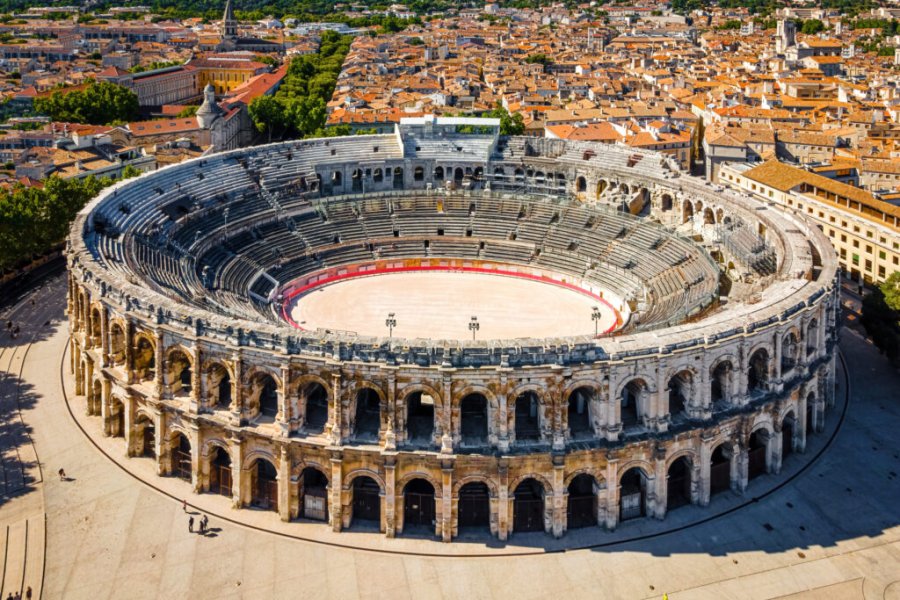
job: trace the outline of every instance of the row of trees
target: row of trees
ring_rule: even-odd
[[[75,216],[100,190],[112,183],[111,179],[90,177],[79,179],[62,179],[54,175],[44,181],[43,187],[26,187],[18,185],[10,189],[0,189],[0,271],[6,271],[28,262],[34,257],[48,252],[63,241]],[[123,177],[127,178],[140,173],[131,166],[125,168]]]
[[[871,293],[863,298],[861,322],[877,347],[896,365],[900,360],[900,272],[894,272]]]
[[[34,112],[48,116],[54,121],[73,122],[98,125],[113,124],[133,120],[137,117],[139,110],[138,98],[134,92],[121,86],[104,81],[91,81],[85,89],[68,91],[64,89],[55,90],[50,96],[34,98]]]
[[[323,135],[326,118],[326,104],[331,99],[342,64],[352,41],[352,36],[342,36],[330,30],[322,33],[321,44],[318,53],[293,58],[283,82],[276,95],[256,98],[249,107],[249,113],[257,130],[268,135],[269,140],[287,137],[311,137]]]

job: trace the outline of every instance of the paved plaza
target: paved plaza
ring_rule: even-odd
[[[781,476],[756,479],[743,496],[727,494],[703,510],[686,507],[672,512],[665,521],[646,520],[624,524],[613,533],[595,530],[564,537],[568,550],[544,534],[516,534],[507,542],[475,537],[445,544],[427,539],[390,539],[372,532],[329,533],[323,525],[280,522],[274,512],[231,509],[229,498],[191,494],[188,482],[156,477],[150,459],[126,459],[122,439],[101,437],[98,419],[85,417],[63,362],[67,339],[62,279],[57,279],[3,315],[21,324],[22,333],[15,341],[2,333],[0,396],[4,494],[0,502],[0,520],[5,556],[1,597],[29,585],[42,598],[467,598],[661,598],[665,592],[669,598],[900,598],[900,515],[896,502],[900,488],[900,449],[895,436],[900,424],[899,377],[858,332],[852,313],[840,341],[848,372],[839,371],[838,407],[828,414],[824,433],[810,436],[807,454],[790,456]],[[210,517],[210,533],[189,533],[181,498],[190,502],[189,512]],[[65,481],[56,474],[61,467],[67,472]]]

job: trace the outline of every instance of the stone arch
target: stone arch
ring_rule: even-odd
[[[381,428],[384,413],[387,409],[386,394],[378,385],[370,381],[355,381],[349,390],[348,415],[351,434],[358,439],[365,439],[371,441],[372,436],[377,441]]]
[[[393,189],[402,189],[404,184],[404,180],[403,179],[404,175],[404,171],[402,167],[396,166],[393,170],[393,174],[392,183]]]
[[[396,401],[397,429],[404,432],[405,438],[408,443],[429,445],[435,442],[435,434],[438,429],[438,415],[442,414],[440,396],[434,388],[424,384],[414,384],[406,386],[398,391]]]
[[[287,484],[287,482],[279,482],[279,472],[278,468],[279,462],[269,454],[263,451],[256,451],[249,456],[246,466],[242,469],[247,472],[247,484],[249,488],[249,499],[251,505],[265,510],[278,511],[278,486]]]
[[[668,397],[668,403],[667,412],[671,419],[685,415],[688,408],[691,404],[693,397],[696,392],[695,389],[697,374],[695,369],[691,367],[679,367],[677,370],[673,369],[667,381]]]
[[[469,385],[454,395],[453,404],[458,411],[459,417],[453,425],[454,437],[464,444],[475,445],[488,445],[496,430],[493,421],[497,412],[498,404],[496,396],[487,387],[476,385]],[[484,409],[480,408],[479,396],[484,398]]]
[[[592,473],[584,471],[572,474],[565,480],[567,505],[566,509],[566,528],[571,529],[594,526],[599,522],[597,493],[601,487],[596,477]]]
[[[207,405],[221,410],[230,408],[234,396],[233,391],[234,382],[233,371],[227,361],[219,359],[211,359],[206,361],[203,368],[205,378]]]
[[[767,347],[762,346],[757,348],[749,354],[747,366],[748,375],[747,394],[757,391],[764,391],[768,389],[771,355]]]
[[[712,208],[706,207],[703,211],[703,221],[705,225],[715,225],[715,216]]]
[[[731,477],[732,463],[734,455],[734,444],[730,440],[724,439],[712,441],[710,448],[710,495],[712,496],[731,489]]]
[[[791,404],[787,408],[779,419],[781,432],[781,457],[782,461],[788,456],[794,452],[796,444],[798,429],[797,424],[797,420],[795,407]]]
[[[576,192],[581,193],[585,192],[587,188],[587,184],[586,180],[584,176],[578,176],[576,179]]]
[[[106,425],[107,430],[110,436],[115,437],[126,437],[125,406],[124,402],[119,396],[114,394],[109,398],[109,412],[108,421]]]
[[[818,347],[819,343],[818,339],[819,335],[819,323],[817,318],[813,316],[806,325],[804,338],[805,342],[805,355],[808,357],[814,354]]]
[[[353,480],[365,476],[373,479],[380,489],[381,493],[385,493],[386,485],[383,478],[378,473],[378,472],[368,468],[358,468],[347,473],[342,479],[341,485],[342,489],[348,491],[352,489]]]
[[[156,361],[156,342],[150,334],[143,332],[139,332],[134,335],[134,350],[133,366],[137,380],[151,380],[155,377],[155,373],[157,368]]]
[[[647,410],[646,405],[650,394],[654,393],[647,378],[638,375],[630,378],[619,386],[619,391],[616,396],[620,408],[619,419],[623,427],[637,426]]]
[[[620,468],[620,473],[618,481],[619,491],[619,522],[642,517],[647,515],[648,511],[647,502],[651,476],[648,474],[654,471],[642,466],[643,461],[632,461]]]
[[[552,496],[555,492],[554,488],[550,480],[543,475],[535,472],[527,472],[519,475],[510,481],[508,488],[511,491],[516,489],[517,486],[527,479],[533,479],[539,483],[540,483],[543,488],[544,492],[547,496]]]
[[[179,343],[165,349],[165,359],[166,367],[163,372],[165,376],[165,384],[173,396],[190,395],[193,379],[196,375],[192,352]]]
[[[546,483],[536,476],[526,476],[516,481],[514,485],[510,486],[511,493],[513,530],[517,532],[534,531],[547,531],[549,522],[548,512],[552,512],[552,488],[548,489]]]
[[[797,364],[801,356],[800,347],[800,331],[796,328],[792,327],[786,331],[782,337],[782,342],[781,363],[780,367],[782,373],[792,370]]]
[[[134,447],[131,455],[156,458],[156,436],[154,415],[144,408],[138,408],[135,415],[134,421],[132,438]]]
[[[694,214],[694,207],[692,203],[688,200],[684,200],[682,204],[682,224],[689,222],[693,218]]]
[[[755,424],[747,439],[748,475],[748,481],[768,472],[770,467],[771,441],[774,429],[769,419],[767,421]]]
[[[420,164],[414,168],[414,172],[413,176],[414,180],[418,182],[423,181],[425,176],[424,169]]]
[[[724,211],[721,207],[716,210],[716,222],[720,224],[723,223],[724,215]]]
[[[435,494],[439,496],[443,494],[443,487],[441,481],[426,471],[415,470],[404,474],[403,476],[396,481],[394,490],[397,495],[401,495],[406,485],[411,481],[415,479],[421,479],[429,482],[435,490]]]
[[[545,390],[536,384],[521,384],[507,394],[507,409],[508,431],[514,434],[517,441],[527,439],[536,440],[542,437],[548,420],[546,412],[552,403]],[[524,410],[519,404],[520,399],[529,403],[529,410]],[[520,422],[520,417],[525,416],[527,411],[529,417],[524,422]],[[534,414],[530,415],[533,404]]]
[[[109,327],[110,328],[109,335],[110,339],[109,350],[110,359],[113,365],[120,364],[124,362],[126,354],[126,350],[127,338],[126,333],[127,329],[125,325],[118,320],[111,320]]]
[[[692,503],[694,499],[693,486],[696,461],[693,453],[688,451],[675,453],[666,463],[666,507],[667,511]]]
[[[570,385],[566,391],[566,422],[568,434],[575,439],[588,437],[592,437],[594,433],[595,409],[602,389],[597,383],[581,381]],[[582,385],[574,385],[578,383]]]
[[[270,369],[262,367],[258,367],[250,370],[245,379],[249,388],[249,392],[245,397],[246,405],[251,415],[274,419],[279,412],[279,394],[283,391],[281,378]]]
[[[666,212],[673,210],[674,201],[672,195],[666,193],[661,195],[661,211]]]
[[[194,450],[187,432],[179,426],[173,425],[171,430],[168,435],[167,444],[170,460],[169,469],[169,473],[177,477],[186,481],[191,481],[192,475],[192,464],[191,453]]]
[[[488,489],[492,498],[498,498],[499,496],[498,485],[490,477],[481,475],[469,475],[453,482],[452,489],[452,496],[457,497],[461,488],[470,483],[483,483]]]

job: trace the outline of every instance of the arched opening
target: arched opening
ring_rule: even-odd
[[[573,478],[568,487],[567,512],[567,529],[573,529],[597,525],[597,505],[596,480],[590,475],[582,473]]]
[[[591,425],[590,412],[590,405],[594,395],[594,390],[586,387],[579,387],[572,392],[569,396],[567,409],[568,425],[570,436],[574,439],[583,439],[593,436],[593,429]]]
[[[112,437],[124,437],[125,433],[125,413],[124,404],[117,397],[113,396],[110,400],[109,433]]]
[[[620,521],[626,521],[632,519],[640,518],[646,515],[646,500],[647,478],[643,471],[639,467],[635,467],[628,470],[622,477],[620,481]]]
[[[730,398],[730,392],[732,388],[733,368],[732,363],[727,360],[723,360],[716,365],[713,370],[710,383],[711,389],[711,402],[714,404],[719,403],[728,405]]]
[[[191,481],[191,446],[187,437],[180,433],[176,433],[173,438],[170,445],[170,467],[171,474],[186,481]]]
[[[806,426],[805,428],[807,435],[815,432],[814,422],[815,398],[814,392],[810,392],[807,396],[806,401],[806,409],[805,420]]]
[[[101,343],[101,316],[100,312],[97,308],[91,309],[91,320],[90,318],[91,334],[93,344],[99,346]]]
[[[87,415],[92,416],[100,415],[102,412],[102,381],[95,379],[91,385],[90,389],[90,393],[86,395],[87,405]]]
[[[784,374],[793,369],[797,364],[799,352],[799,341],[795,332],[791,331],[782,338],[781,371]]]
[[[716,447],[711,456],[710,465],[710,495],[730,490],[731,452],[727,451],[724,443]]]
[[[524,182],[525,178],[525,174],[523,170],[519,168],[517,168],[514,172],[514,178],[515,182],[520,183]]]
[[[710,207],[705,208],[703,213],[704,217],[704,224],[711,225],[715,224],[715,219],[713,211]]]
[[[214,494],[231,497],[233,493],[232,484],[232,478],[231,461],[229,453],[223,448],[215,446],[210,457],[209,482],[209,491]]]
[[[134,357],[134,368],[137,379],[141,381],[153,380],[155,376],[156,363],[155,362],[155,349],[152,343],[145,337],[141,336],[137,340]]]
[[[576,177],[576,192],[582,193],[586,191],[587,184],[586,179],[582,176]]]
[[[686,457],[682,456],[673,462],[668,469],[667,478],[667,510],[671,510],[691,503],[691,476],[692,470],[690,461]]]
[[[434,427],[434,397],[420,392],[414,392],[407,397],[407,439],[409,443],[421,446],[430,445],[433,439]]]
[[[598,182],[597,187],[597,196],[599,197],[605,192],[608,187],[608,183],[606,180],[602,179]]]
[[[110,326],[110,360],[113,366],[114,365],[123,363],[125,359],[125,353],[126,341],[125,334],[122,328],[119,324],[115,323]]]
[[[342,173],[339,171],[334,171],[331,178],[333,187],[340,187],[342,184]]]
[[[377,393],[371,388],[361,388],[356,395],[356,402],[354,436],[357,440],[364,441],[377,441],[380,428],[380,399]]]
[[[305,429],[311,433],[320,433],[324,430],[328,417],[328,394],[325,388],[319,382],[311,382],[304,387],[302,391],[302,395],[305,400]]]
[[[424,168],[421,166],[416,166],[414,169],[414,180],[418,182],[423,181],[424,179]]]
[[[539,418],[538,413],[540,406],[539,398],[534,391],[526,391],[518,396],[515,401],[515,430],[516,440],[525,442],[538,440],[540,436]]]
[[[138,434],[135,438],[139,447],[135,448],[137,456],[152,458],[156,458],[155,428],[153,422],[145,415],[140,415],[136,422],[135,428]]]
[[[808,323],[806,330],[806,356],[808,357],[814,354],[818,346],[818,321],[814,318]]]
[[[521,482],[516,488],[514,494],[513,530],[517,532],[544,531],[544,488],[536,479],[528,478]]]
[[[400,167],[395,167],[393,173],[393,189],[402,189],[404,185],[403,173],[403,169]]]
[[[169,354],[167,367],[168,373],[168,382],[171,394],[174,396],[182,396],[189,395],[191,391],[192,375],[191,363],[186,354],[178,349]]]
[[[621,399],[621,416],[620,418],[623,428],[638,426],[639,420],[641,397],[646,393],[647,389],[646,383],[642,379],[637,379],[629,382],[623,389]]]
[[[462,181],[464,177],[464,171],[462,168],[458,167],[454,170],[454,181],[458,183]]]
[[[360,169],[356,169],[352,172],[351,179],[351,190],[354,192],[362,192],[362,172]]]
[[[682,207],[683,218],[682,219],[682,223],[687,223],[693,218],[694,212],[693,204],[689,201],[684,201]]]
[[[409,481],[405,486],[403,492],[404,519],[403,524],[405,533],[409,529],[424,528],[433,533],[435,529],[435,490],[433,485],[425,479],[416,478]]]
[[[265,510],[278,511],[278,492],[277,471],[275,467],[272,463],[265,459],[259,458],[255,463],[251,469],[251,488],[252,492],[251,501],[252,506]]]
[[[716,222],[721,224],[723,222],[724,212],[722,208],[718,208],[716,211]]]
[[[213,407],[218,410],[227,410],[231,408],[232,394],[232,383],[230,375],[227,370],[222,364],[215,363],[209,368],[208,381],[210,402]]]
[[[751,480],[767,472],[767,455],[768,433],[764,430],[757,430],[751,434],[748,444],[748,479]]]
[[[678,418],[684,416],[690,398],[692,394],[693,384],[693,374],[689,371],[685,370],[677,373],[668,381],[668,413],[672,419]]]
[[[762,348],[752,354],[749,362],[748,379],[748,392],[752,393],[760,391],[765,391],[767,387],[769,368],[769,357],[766,349]]]
[[[792,411],[785,416],[782,422],[782,454],[781,452],[782,462],[790,455],[793,453],[794,447],[794,427],[795,419]]]
[[[460,529],[467,528],[487,528],[490,524],[490,492],[486,484],[482,482],[470,482],[461,487],[458,494],[458,525]]]
[[[481,446],[486,444],[488,440],[488,401],[482,394],[472,393],[463,398],[460,404],[460,426],[461,444],[469,446]]]
[[[436,182],[440,183],[444,181],[445,173],[443,166],[437,166],[434,171],[434,178]]]
[[[354,479],[352,486],[353,493],[352,504],[352,518],[353,522],[362,521],[367,521],[380,523],[380,489],[376,481],[370,477],[366,476],[361,476]]]
[[[257,396],[259,414],[265,418],[270,419],[274,419],[278,412],[278,386],[272,375],[264,374],[257,377],[254,382],[253,389]]]
[[[663,194],[661,198],[661,210],[664,212],[671,211],[673,208],[673,199],[671,195],[667,194]]]
[[[328,481],[326,476],[316,468],[306,466],[298,479],[299,491],[300,514],[304,518],[319,521],[328,521]]]
[[[383,170],[380,168],[376,168],[373,172],[373,180],[375,183],[379,183],[383,182],[384,176]]]
[[[630,194],[630,186],[625,183],[621,183],[619,186],[620,193],[621,192],[626,195]]]

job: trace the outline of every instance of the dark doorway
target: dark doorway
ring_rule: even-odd
[[[667,510],[671,510],[691,503],[691,467],[690,463],[686,457],[681,457],[674,461],[670,466],[668,471],[667,486]]]
[[[171,470],[173,475],[186,481],[191,481],[191,449],[190,444],[184,434],[177,434],[177,444],[174,443],[171,454]]]
[[[720,444],[714,451],[711,456],[710,479],[710,495],[730,490],[730,459],[726,454],[724,444]]]
[[[458,502],[458,519],[460,528],[477,527],[490,527],[490,497],[489,490],[486,484],[482,482],[472,482],[460,487]]]
[[[518,485],[514,493],[514,531],[519,532],[544,531],[544,490],[540,483],[533,479],[526,479]]]
[[[311,467],[306,467],[302,472],[299,483],[301,487],[300,492],[301,516],[305,518],[320,521],[328,521],[328,480],[321,471]]]
[[[225,373],[219,382],[218,387],[218,392],[217,407],[220,409],[228,409],[231,404],[231,382],[229,374]]]
[[[313,382],[305,388],[304,393],[306,400],[305,429],[311,433],[320,433],[323,431],[328,419],[328,395],[324,387],[317,382]]]
[[[645,477],[642,471],[637,468],[632,468],[623,475],[620,486],[620,520],[625,521],[642,517],[646,515],[645,496]]]
[[[749,362],[748,381],[748,388],[749,392],[765,391],[768,380],[768,354],[765,349],[759,349],[751,357]]]
[[[580,474],[571,481],[568,487],[567,520],[567,528],[572,529],[593,526],[597,526],[597,496],[595,490],[595,481],[592,476],[585,474]]]
[[[273,465],[266,460],[261,459],[256,461],[255,470],[255,479],[252,492],[251,505],[260,508],[267,510],[278,511],[278,505],[277,472]]]
[[[593,397],[593,392],[588,388],[578,388],[569,395],[567,413],[570,436],[574,439],[587,438],[592,436],[593,432],[590,419],[590,402]]]
[[[621,401],[621,420],[623,428],[633,427],[637,425],[639,421],[639,400],[642,390],[646,388],[642,381],[630,381],[623,390]]]
[[[749,461],[748,472],[748,479],[751,480],[761,475],[766,473],[766,465],[767,443],[763,440],[764,432],[756,431],[750,437],[748,448]]]
[[[782,462],[790,455],[793,453],[794,425],[793,415],[788,415],[784,420],[782,424]]]
[[[487,400],[483,395],[475,393],[469,395],[462,399],[460,409],[461,420],[460,431],[463,445],[472,446],[481,446],[487,444],[488,433]]]
[[[210,492],[216,494],[228,497],[231,497],[233,493],[232,486],[232,481],[231,460],[228,452],[221,447],[215,447],[214,455],[210,464]]]
[[[259,396],[259,409],[261,415],[274,419],[278,412],[278,401],[277,384],[271,376],[265,375],[260,385],[262,385]]]
[[[414,445],[425,446],[432,444],[434,428],[434,400],[432,396],[417,392],[408,395],[407,416],[407,436],[408,442]]]
[[[353,482],[353,498],[352,502],[353,512],[353,520],[380,522],[380,488],[374,479],[366,476],[357,477]]]
[[[155,441],[155,428],[152,422],[145,417],[137,424],[142,427],[142,446],[140,456],[152,458],[156,458]]]
[[[404,530],[408,527],[426,527],[433,531],[435,526],[435,490],[432,484],[423,479],[414,479],[407,483],[404,489]]]
[[[364,388],[358,391],[356,399],[355,424],[355,429],[354,436],[357,440],[371,442],[377,442],[380,428],[380,399],[377,393],[373,390],[369,388]]]
[[[539,400],[537,394],[531,390],[518,396],[515,401],[515,428],[516,440],[525,442],[538,440],[540,437],[539,420],[538,416],[539,406]]]

